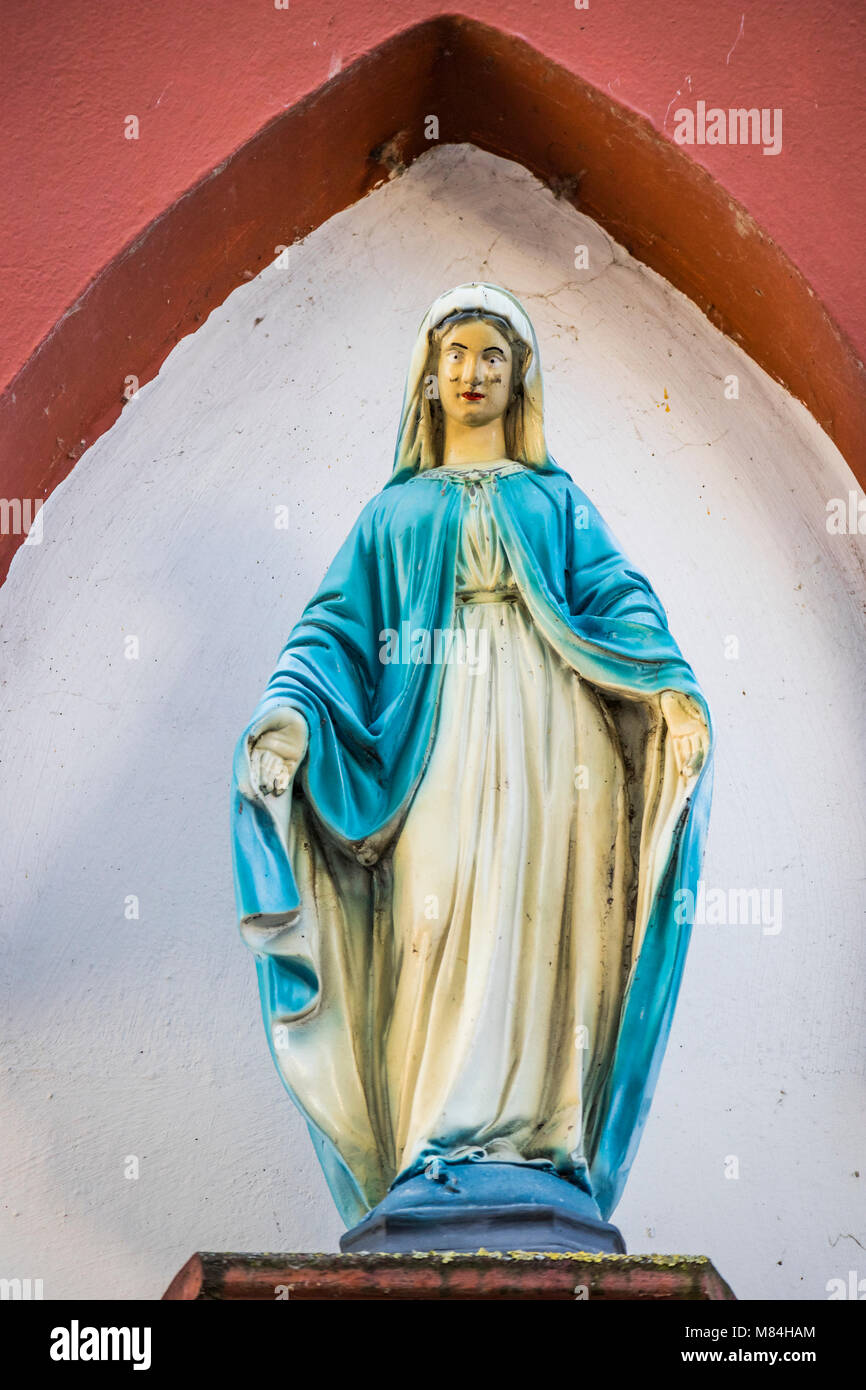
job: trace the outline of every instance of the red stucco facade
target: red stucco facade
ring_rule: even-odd
[[[19,7],[3,14],[4,136],[0,174],[6,194],[4,221],[3,333],[0,345],[0,441],[5,495],[45,496],[118,410],[124,370],[151,376],[176,339],[262,259],[252,247],[272,245],[275,224],[298,236],[388,172],[370,167],[369,142],[408,129],[398,156],[410,160],[425,146],[419,127],[430,108],[440,117],[443,139],[468,138],[524,160],[544,177],[577,175],[584,130],[588,196],[573,182],[570,195],[694,298],[810,407],[862,476],[863,362],[866,351],[866,270],[861,248],[866,199],[866,109],[862,95],[866,11],[847,0],[641,4],[634,0],[555,1],[477,0],[465,12],[491,30],[442,25],[399,39],[439,11],[429,0],[351,6],[326,0],[291,0],[287,10],[265,0],[200,5],[163,0],[121,11],[101,0],[77,0],[62,7]],[[782,152],[767,156],[758,145],[675,145],[675,110],[701,101],[710,106],[782,110]],[[266,158],[303,184],[295,205],[281,204],[262,174]],[[220,180],[227,160],[260,136],[259,174]],[[365,80],[363,61],[391,42],[393,58]],[[328,83],[337,94],[310,123],[311,96]],[[122,324],[129,360],[121,363],[109,328]],[[724,283],[731,256],[740,261],[727,305]],[[630,206],[620,209],[615,184],[632,181]],[[459,68],[449,67],[451,35],[459,37]],[[124,137],[128,116],[138,117],[138,139]],[[211,206],[200,190],[212,180]],[[706,276],[698,270],[705,239]],[[750,249],[738,255],[738,233]]]

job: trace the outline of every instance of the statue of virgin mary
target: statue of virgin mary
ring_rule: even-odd
[[[711,727],[708,707],[650,583],[625,557],[591,500],[547,453],[539,350],[529,317],[513,295],[491,284],[455,287],[430,306],[412,350],[392,476],[366,506],[293,629],[235,756],[233,802],[235,880],[241,931],[256,956],[267,1035],[280,1076],[307,1123],[339,1211],[350,1227],[421,1187],[437,1195],[508,1190],[521,1203],[541,1180],[606,1222],[620,1197],[646,1119],[679,987],[690,928],[676,908],[679,890],[696,888],[709,810]]]

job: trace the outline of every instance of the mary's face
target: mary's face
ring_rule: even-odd
[[[509,344],[495,327],[481,319],[458,323],[448,330],[441,343],[437,378],[440,403],[446,416],[464,425],[475,426],[485,425],[503,416],[511,400],[512,354]]]

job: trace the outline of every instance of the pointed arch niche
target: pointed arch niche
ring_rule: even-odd
[[[335,1250],[340,1226],[302,1121],[276,1080],[261,1032],[252,963],[235,930],[227,831],[229,756],[289,630],[360,510],[388,476],[410,346],[427,303],[446,286],[480,276],[505,284],[523,299],[540,336],[550,448],[597,503],[633,561],[649,574],[709,698],[720,738],[705,885],[713,893],[747,890],[749,920],[724,923],[698,907],[684,982],[649,1124],[617,1219],[632,1249],[707,1251],[741,1298],[821,1298],[841,1267],[836,1235],[850,1230],[864,1150],[861,848],[864,838],[863,577],[854,537],[826,531],[825,499],[847,496],[851,469],[814,417],[670,283],[695,275],[692,300],[729,294],[726,325],[743,339],[760,326],[752,304],[802,306],[820,343],[820,310],[753,229],[739,230],[708,185],[686,254],[676,213],[655,187],[666,171],[685,207],[702,175],[637,135],[598,95],[569,96],[582,149],[565,144],[563,105],[530,86],[533,55],[455,25],[421,32],[377,57],[373,75],[355,70],[277,126],[165,215],[58,328],[66,392],[51,401],[110,424],[128,372],[147,383],[46,503],[42,545],[22,548],[0,596],[6,663],[0,757],[17,812],[0,842],[10,1054],[4,1085],[9,1137],[0,1166],[10,1208],[33,1217],[10,1222],[4,1248],[11,1268],[33,1269],[33,1230],[47,1230],[37,1269],[54,1297],[157,1297],[193,1248]],[[498,125],[503,82],[517,107],[509,116],[547,183],[513,160]],[[452,127],[445,97],[470,72],[486,87]],[[668,279],[628,253],[630,217],[637,225]],[[116,1155],[146,1154],[147,1186],[124,1183]],[[630,188],[616,185],[617,140],[631,155]],[[441,148],[423,140],[438,92]],[[607,228],[572,203],[608,202]],[[737,1155],[743,1180],[724,1181],[727,1155]]]
[[[386,42],[280,116],[171,206],[97,275],[81,299],[64,314],[0,399],[0,435],[8,452],[6,492],[24,498],[45,498],[124,406],[126,383],[151,380],[170,349],[233,290],[274,258],[276,245],[290,245],[386,179],[396,176],[434,143],[469,143],[524,165],[694,301],[724,333],[803,403],[837,445],[862,483],[866,477],[866,397],[863,365],[812,290],[784,253],[685,151],[659,136],[649,123],[515,37],[469,19],[445,16],[422,24]],[[20,537],[1,536],[0,576],[4,575]]]

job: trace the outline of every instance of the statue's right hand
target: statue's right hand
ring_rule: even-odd
[[[307,750],[309,738],[309,733],[306,721],[301,714],[293,711],[294,718],[280,727],[265,732],[256,739],[250,754],[250,765],[253,784],[262,794],[279,796],[287,790],[295,773]]]

